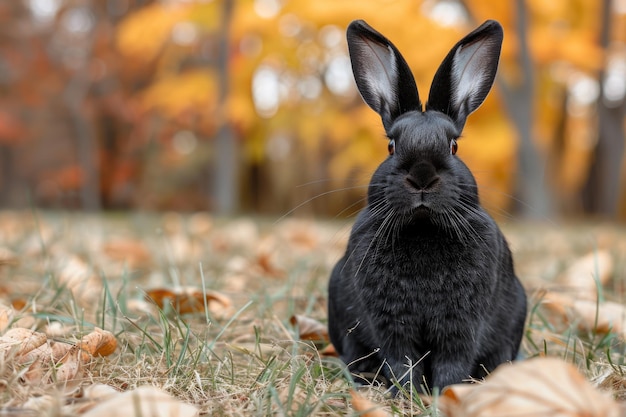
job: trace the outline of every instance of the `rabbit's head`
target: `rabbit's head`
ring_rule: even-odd
[[[365,102],[380,115],[389,141],[389,157],[379,166],[370,183],[369,204],[373,213],[386,213],[380,217],[394,215],[400,224],[427,218],[436,223],[460,223],[458,218],[477,213],[478,197],[475,180],[467,167],[456,155],[457,144],[467,117],[482,104],[493,84],[498,64],[503,35],[501,25],[494,21],[487,21],[456,44],[443,61],[434,77],[425,110],[422,106],[414,78],[405,60],[393,44],[362,20],[352,22],[348,28],[347,37],[353,72],[358,89]]]

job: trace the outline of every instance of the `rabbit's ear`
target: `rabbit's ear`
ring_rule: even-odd
[[[453,119],[458,129],[462,130],[467,117],[481,105],[491,88],[496,75],[503,37],[503,31],[501,25],[496,21],[488,20],[461,40],[453,47],[440,66],[432,83],[426,108],[443,112]]]
[[[352,21],[347,30],[347,40],[354,76],[359,92],[366,103],[381,116],[385,128],[389,128],[392,123],[399,115],[412,110],[422,110],[422,108],[414,78],[407,63],[394,45],[382,35],[362,20]]]

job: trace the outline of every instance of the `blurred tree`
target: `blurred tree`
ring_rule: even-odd
[[[503,2],[496,0],[381,0],[362,2],[283,0],[144,1],[138,0],[28,0],[0,3],[0,87],[5,93],[0,101],[0,204],[29,201],[21,189],[30,188],[36,204],[93,208],[212,209],[226,213],[239,208],[284,213],[311,199],[298,212],[314,211],[334,215],[356,212],[372,171],[387,154],[379,117],[362,103],[354,87],[345,45],[345,26],[355,18],[364,18],[395,42],[411,66],[424,96],[437,66],[454,42],[478,23],[492,17],[502,22],[505,32],[499,82],[487,101],[468,121],[459,153],[477,175],[484,203],[495,211],[512,207],[544,219],[553,213],[577,214],[587,211],[614,213],[626,174],[616,175],[623,163],[625,51],[625,12],[621,1],[572,0]],[[519,203],[511,205],[511,193]]]
[[[599,74],[599,79],[602,84],[602,90],[598,98],[598,141],[591,158],[589,175],[584,188],[584,208],[589,212],[613,217],[617,215],[624,182],[621,173],[623,168],[625,143],[624,124],[626,113],[626,101],[624,97],[626,71],[623,67],[621,75],[611,74],[610,70],[606,64]],[[613,47],[612,30],[615,17],[613,13],[614,2],[610,0],[602,0],[600,44],[607,51]],[[613,77],[621,77],[621,87],[612,85],[609,80]],[[616,88],[621,88],[621,92],[614,98]],[[624,56],[624,46],[622,37],[621,52]],[[622,56],[622,67],[626,65],[626,59]]]

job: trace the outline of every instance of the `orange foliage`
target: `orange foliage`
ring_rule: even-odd
[[[81,106],[83,121],[93,126],[99,153],[108,155],[99,177],[88,173],[89,160],[52,174],[43,167],[37,176],[50,177],[66,190],[97,185],[85,183],[92,178],[101,178],[102,193],[131,195],[151,181],[155,170],[168,179],[154,189],[181,193],[186,184],[190,190],[199,190],[206,167],[217,157],[209,140],[184,154],[174,152],[167,142],[178,131],[189,130],[211,139],[224,124],[232,127],[240,153],[240,173],[244,176],[257,169],[268,182],[258,194],[276,193],[293,199],[295,186],[322,178],[330,178],[329,187],[340,188],[356,178],[366,178],[386,154],[379,117],[362,103],[348,72],[343,91],[332,90],[330,83],[341,75],[329,76],[329,67],[341,61],[348,71],[345,26],[354,19],[365,19],[395,43],[415,73],[422,100],[426,100],[431,81],[439,63],[454,43],[484,19],[497,19],[505,30],[499,81],[480,110],[470,117],[459,150],[481,184],[486,207],[507,209],[516,179],[517,134],[498,85],[516,86],[521,80],[521,35],[526,36],[535,77],[534,125],[532,129],[541,150],[550,155],[559,140],[565,146],[549,172],[561,195],[575,196],[584,184],[597,129],[590,104],[585,112],[571,113],[563,103],[577,77],[586,76],[596,81],[609,56],[599,43],[601,27],[601,2],[590,0],[524,1],[527,27],[519,28],[518,3],[496,0],[468,0],[461,2],[371,0],[365,2],[288,0],[271,4],[260,0],[233,1],[231,15],[226,15],[226,0],[208,1],[135,3],[115,26],[99,15],[88,62],[77,71],[76,62],[48,55],[44,38],[35,38],[26,48],[33,59],[11,46],[2,55],[10,67],[30,69],[10,87],[25,107],[57,110],[56,97],[66,97],[71,73],[85,74],[88,81]],[[40,137],[42,143],[51,143],[50,138],[73,132],[71,120],[63,131],[49,133],[48,126],[28,130],[11,109],[0,113],[0,145]],[[275,89],[264,94],[276,102],[266,110],[261,109],[252,87],[261,68],[274,76]],[[625,42],[626,17],[614,13],[612,38]],[[29,120],[58,119],[58,113],[46,114]],[[124,167],[125,175],[116,175],[114,167]],[[359,191],[349,192],[349,198],[361,197]],[[198,201],[196,196],[176,201]],[[158,144],[146,152],[155,137]],[[298,202],[286,201],[288,210]],[[139,196],[134,201],[155,200]],[[183,183],[194,177],[195,185]],[[143,195],[154,194],[148,186]],[[328,205],[331,215],[336,206]]]

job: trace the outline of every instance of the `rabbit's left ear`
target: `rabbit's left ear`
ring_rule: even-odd
[[[394,45],[386,38],[362,20],[352,21],[347,30],[347,39],[353,72],[358,89],[365,102],[381,116],[384,126],[387,130],[396,118],[403,113],[414,110],[422,111],[422,107],[414,78],[407,63]]]
[[[501,25],[496,21],[488,20],[457,43],[451,50],[443,61],[433,79],[426,108],[439,111],[451,117],[460,131],[463,127],[468,116],[482,104],[493,84],[497,70],[503,37],[503,31]]]

